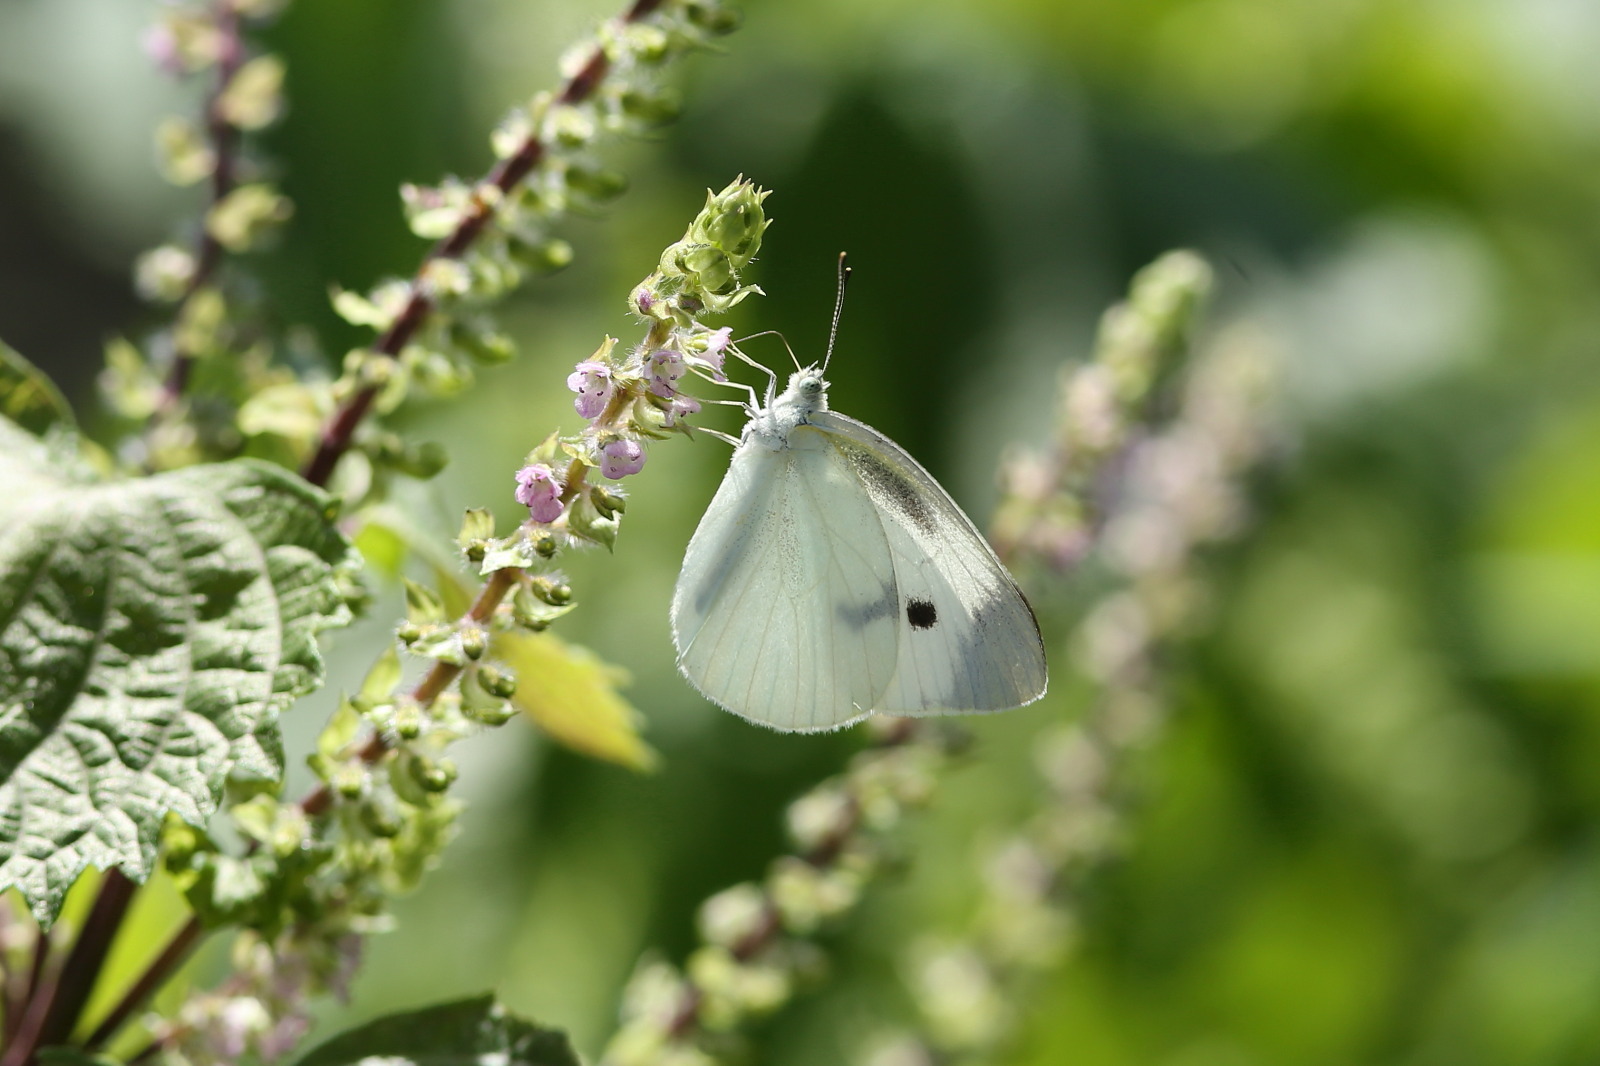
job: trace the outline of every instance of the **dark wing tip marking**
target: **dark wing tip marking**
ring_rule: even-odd
[[[907,620],[912,627],[916,629],[924,630],[933,628],[938,623],[938,616],[936,606],[930,600],[912,599],[907,602],[906,611]]]
[[[854,443],[835,439],[834,442],[874,498],[881,504],[885,504],[924,531],[931,533],[936,525],[935,516],[919,494],[916,485],[869,451]]]

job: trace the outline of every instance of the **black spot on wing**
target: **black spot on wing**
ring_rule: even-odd
[[[835,442],[876,503],[892,510],[926,532],[933,532],[935,518],[914,484],[872,453],[851,443]]]
[[[906,609],[907,620],[913,628],[923,630],[932,628],[937,624],[938,618],[937,609],[931,601],[920,599],[912,599],[907,602]]]

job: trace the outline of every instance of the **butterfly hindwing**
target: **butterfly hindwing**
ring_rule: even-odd
[[[900,600],[890,546],[874,502],[843,456],[823,439],[812,436],[775,450],[748,439],[736,452],[728,472],[689,545],[674,598],[672,617],[681,670],[706,697],[753,721],[790,732],[834,729],[859,718],[878,705],[896,669]]]

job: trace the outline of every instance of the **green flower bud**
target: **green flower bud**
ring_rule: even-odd
[[[342,797],[348,800],[358,798],[366,789],[367,775],[363,767],[353,763],[347,763],[340,766],[335,773],[330,783],[333,789]]]
[[[247,62],[237,70],[215,104],[217,112],[227,123],[243,130],[256,130],[264,127],[276,119],[282,110],[281,92],[285,71],[283,62],[277,55],[261,55]]]
[[[739,13],[735,10],[726,7],[714,0],[687,0],[683,5],[684,15],[692,25],[710,35],[725,35],[737,29],[741,20]]]
[[[422,757],[418,757],[408,762],[408,769],[415,784],[425,792],[440,793],[446,791],[458,776],[458,771],[451,761],[444,759],[435,760]]]
[[[744,268],[758,250],[762,235],[770,223],[765,217],[762,203],[771,192],[761,190],[746,180],[738,179],[719,193],[708,195],[707,204],[695,221],[688,236],[692,240],[702,241],[716,247],[731,259],[734,269]]]
[[[628,183],[624,175],[616,171],[578,166],[569,166],[566,172],[566,178],[569,188],[595,203],[604,203],[615,199],[626,191]]]
[[[628,118],[644,126],[657,126],[667,124],[678,118],[682,111],[682,101],[678,95],[665,89],[648,92],[635,89],[628,89],[618,94],[616,100],[619,110]]]
[[[508,245],[508,252],[516,262],[531,271],[548,274],[563,269],[571,263],[574,257],[574,250],[567,241],[555,237],[536,242],[512,240]]]
[[[476,661],[481,658],[487,649],[487,636],[482,627],[474,626],[463,627],[460,636],[461,649],[467,659]]]
[[[169,243],[158,247],[140,256],[135,267],[135,285],[140,294],[148,299],[172,303],[182,298],[192,281],[197,264],[192,254]]]
[[[292,213],[292,204],[268,185],[258,183],[237,187],[211,207],[205,222],[207,232],[230,252],[238,253],[246,251],[258,243],[264,233],[288,219]]]
[[[392,801],[382,802],[375,797],[373,801],[363,804],[360,809],[360,817],[363,827],[375,837],[384,838],[397,837],[404,827],[398,812],[393,809]]]
[[[520,626],[535,632],[544,631],[556,619],[573,609],[574,605],[570,603],[562,606],[553,606],[548,604],[525,587],[519,587],[512,597],[511,611],[513,620]]]
[[[426,586],[408,579],[404,579],[407,615],[408,622],[419,625],[442,622],[446,616],[443,602],[439,594]]]
[[[661,273],[683,277],[686,290],[702,292],[708,295],[730,291],[736,286],[733,264],[726,254],[709,245],[678,242],[667,249],[661,260]]]
[[[546,576],[532,578],[528,586],[535,596],[551,606],[566,606],[572,602],[572,591],[569,585]]]
[[[449,456],[443,445],[432,441],[404,447],[388,458],[392,467],[402,473],[419,480],[428,480],[440,473],[449,464]]]
[[[591,487],[590,494],[591,501],[601,516],[608,519],[625,512],[625,497],[617,493],[610,491],[603,486],[598,485]]]
[[[473,548],[477,547],[480,560],[483,552],[483,542],[493,537],[494,531],[494,518],[492,512],[485,508],[468,508],[465,512],[463,522],[456,539],[459,547],[470,554]]]
[[[476,671],[476,681],[487,694],[503,699],[508,699],[516,693],[517,679],[515,673],[508,669],[485,664]]]
[[[396,707],[393,715],[392,728],[397,737],[402,740],[413,740],[420,736],[424,725],[422,710],[413,703],[406,703]]]
[[[396,632],[397,638],[403,643],[409,645],[419,639],[423,633],[422,627],[412,622],[401,623]]]
[[[156,131],[157,160],[164,178],[174,185],[187,186],[195,184],[211,176],[216,166],[216,156],[202,132],[193,122],[177,117],[169,117],[161,122]]]

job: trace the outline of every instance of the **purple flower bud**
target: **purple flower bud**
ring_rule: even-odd
[[[612,396],[615,388],[611,368],[604,364],[589,359],[578,364],[567,380],[568,387],[578,394],[574,404],[576,411],[584,418],[593,419],[604,411]]]
[[[534,521],[548,524],[558,519],[564,511],[564,505],[561,500],[562,482],[547,464],[539,463],[523,467],[516,475],[517,487],[515,494],[517,501],[529,507],[531,517]]]
[[[646,457],[645,448],[636,440],[618,439],[610,442],[601,449],[601,473],[608,478],[617,479],[639,472],[645,464]]]
[[[635,294],[635,304],[640,314],[649,315],[656,301],[655,296],[647,287],[640,287]]]
[[[671,399],[664,412],[665,416],[664,422],[667,427],[674,427],[680,418],[697,413],[701,410],[701,405],[698,400],[693,397],[683,394],[679,394]]]
[[[669,399],[677,394],[676,382],[685,374],[686,366],[682,353],[668,349],[652,352],[647,361],[651,374],[650,391],[657,396]]]

